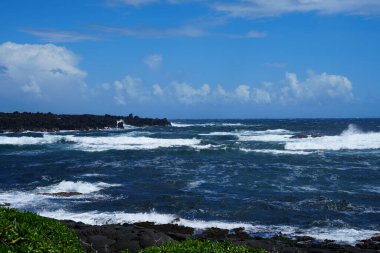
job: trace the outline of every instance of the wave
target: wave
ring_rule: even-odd
[[[214,227],[218,228],[231,230],[237,228],[243,228],[249,233],[253,235],[258,235],[266,237],[272,237],[280,234],[288,237],[307,235],[315,238],[319,240],[332,240],[341,243],[346,243],[352,245],[361,240],[367,239],[378,233],[378,231],[352,228],[315,228],[303,229],[295,226],[277,225],[255,225],[243,222],[237,222],[213,221],[184,219],[172,214],[162,214],[154,211],[150,212],[137,213],[115,212],[104,212],[92,211],[80,213],[71,212],[60,209],[53,211],[45,211],[39,212],[40,215],[51,218],[58,219],[66,219],[93,225],[116,224],[132,223],[149,221],[158,224],[176,224],[182,226],[191,227],[200,230]]]
[[[113,137],[67,137],[66,140],[69,141],[74,142],[74,148],[79,149],[85,151],[95,151],[118,150],[144,150],[161,148],[180,147],[185,147],[202,148],[201,142],[202,141],[194,138],[192,139],[164,139],[160,138],[140,137],[117,136]]]
[[[17,137],[1,136],[0,139],[0,145],[33,145],[50,144],[54,143],[60,140],[60,136],[47,135],[43,135],[43,137],[31,137],[25,136]]]
[[[254,149],[240,148],[241,151],[246,152],[250,152],[263,153],[277,155],[309,155],[314,153],[315,152],[300,151],[294,150],[296,151],[290,150],[286,150],[268,149]]]
[[[380,149],[380,132],[364,132],[359,129],[354,125],[350,124],[347,129],[343,131],[340,135],[332,136],[326,136],[314,138],[310,138],[300,139],[285,143],[285,150],[331,150],[335,151],[340,150],[359,150],[376,149]]]
[[[103,136],[95,137],[67,135],[54,135],[44,134],[43,137],[0,137],[0,145],[38,145],[51,144],[61,142],[65,142],[73,145],[74,149],[85,151],[95,151],[118,150],[142,150],[175,147],[191,147],[197,149],[205,149],[211,147],[208,145],[201,145],[201,140],[195,139],[171,139],[155,138],[140,136],[135,137],[126,135],[112,136],[105,137]]]
[[[207,182],[204,180],[197,180],[195,181],[189,182],[186,188],[186,190],[191,190],[195,188],[197,188],[201,185]]]
[[[96,192],[106,188],[121,186],[120,184],[110,184],[102,182],[91,183],[87,182],[79,181],[75,182],[71,181],[66,181],[64,180],[57,184],[52,185],[44,187],[38,187],[37,190],[38,192],[47,193],[68,192],[78,192],[84,194],[86,194]]]
[[[176,122],[172,122],[171,125],[174,127],[206,127],[213,126],[232,127],[246,127],[261,126],[261,124],[252,124],[234,123],[223,123],[219,122],[203,123],[196,123],[192,124]]]
[[[87,202],[91,199],[108,199],[109,196],[101,194],[98,192],[106,188],[122,186],[119,184],[111,184],[103,182],[98,182],[92,183],[80,181],[75,182],[71,181],[66,181],[64,180],[59,183],[42,187],[38,187],[30,191],[12,191],[0,192],[0,203],[11,203],[12,208],[23,209],[32,209],[37,210],[46,208],[47,209],[62,207],[62,203],[53,202],[50,200],[58,198],[61,200]],[[49,195],[45,195],[42,193],[56,193],[59,192],[78,192],[84,194],[68,197],[58,197]]]
[[[379,231],[359,229],[349,228],[313,228],[304,231],[304,235],[309,236],[321,241],[328,240],[332,240],[338,243],[342,243],[346,244],[355,245],[359,241],[364,240],[370,238],[378,233]]]
[[[212,132],[203,134],[199,134],[199,135],[204,136],[235,136],[237,137],[239,141],[248,142],[252,141],[271,142],[277,142],[286,141],[293,135],[290,135],[291,131],[284,129],[268,129],[266,130],[260,130],[256,131],[246,130],[242,131],[222,132]]]
[[[199,123],[191,124],[181,123],[177,122],[179,123],[172,122],[171,125],[174,127],[201,127],[214,126],[218,124],[215,123]]]

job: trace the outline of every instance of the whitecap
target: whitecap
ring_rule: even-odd
[[[285,144],[285,150],[331,150],[335,151],[340,150],[357,150],[376,149],[380,149],[380,132],[363,132],[358,129],[354,124],[350,124],[347,129],[343,131],[340,135],[331,136],[327,136],[312,138],[307,138],[294,140]]]
[[[92,183],[80,181],[75,182],[71,181],[66,181],[64,180],[60,182],[60,183],[44,187],[39,187],[37,188],[37,192],[46,193],[69,192],[78,192],[84,194],[86,194],[96,192],[106,188],[121,186],[120,184],[110,184],[102,182],[98,182]]]
[[[309,155],[314,153],[315,152],[299,151],[286,150],[268,149],[254,149],[240,148],[241,151],[248,152],[264,153],[268,154],[279,155]]]
[[[199,144],[202,141],[194,138],[192,139],[165,139],[161,138],[139,137],[121,136],[99,137],[85,137],[67,136],[64,140],[74,143],[74,148],[85,151],[95,151],[118,150],[145,150],[161,148],[180,147],[185,147],[200,148],[200,149],[204,146]]]

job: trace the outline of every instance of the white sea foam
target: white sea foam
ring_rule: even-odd
[[[53,211],[43,211],[38,213],[41,215],[47,217],[58,219],[66,219],[83,222],[87,224],[95,225],[132,223],[149,221],[158,224],[176,224],[183,226],[192,227],[196,229],[202,230],[213,227],[230,230],[242,227],[249,233],[254,234],[261,234],[274,235],[281,234],[287,236],[296,236],[307,235],[320,240],[333,240],[342,243],[355,244],[357,241],[369,238],[379,232],[372,230],[358,230],[350,228],[323,228],[301,229],[297,227],[291,226],[259,225],[254,225],[249,223],[237,222],[212,221],[183,219],[173,214],[161,214],[154,211],[153,212],[137,213],[115,212],[103,212],[93,211],[81,213],[74,213],[60,209]]]
[[[140,150],[175,147],[182,147],[186,146],[198,149],[210,148],[205,145],[200,145],[201,140],[193,138],[194,139],[173,139],[155,138],[140,136],[134,136],[129,133],[125,135],[109,136],[97,136],[99,137],[91,136],[59,135],[54,135],[44,134],[43,137],[14,137],[0,136],[0,145],[36,145],[56,143],[62,141],[72,144],[75,149],[86,151],[124,150]]]
[[[190,127],[194,125],[195,124],[191,124],[177,123],[171,122],[171,126],[174,127]]]
[[[204,134],[200,134],[198,135],[209,136],[235,136],[240,140],[238,141],[249,142],[253,141],[268,142],[284,142],[289,140],[289,138],[293,135],[290,135],[291,131],[284,129],[268,129],[266,130],[253,131],[247,130],[240,131],[224,132],[212,132]]]
[[[297,139],[286,143],[285,148],[287,150],[355,150],[376,149],[380,149],[380,132],[363,132],[358,129],[355,125],[350,124],[348,128],[339,135],[333,136],[326,136],[314,138]]]
[[[237,137],[239,137],[239,141],[248,142],[256,141],[261,142],[285,142],[289,140],[289,138],[293,135],[279,134],[267,134],[265,135],[241,135]]]
[[[177,122],[173,122],[170,124],[174,127],[203,127],[214,126],[233,127],[237,127],[248,126],[246,127],[255,126],[261,126],[257,124],[256,125],[252,125],[240,123],[227,123],[219,122],[201,123],[197,123],[189,124]]]
[[[197,181],[193,181],[189,183],[188,184],[186,188],[188,190],[190,190],[198,187],[206,182],[207,181],[201,180],[195,180]]]
[[[196,229],[204,229],[214,227],[225,229],[232,229],[242,227],[254,229],[252,225],[247,223],[215,221],[193,220],[179,218],[178,216],[171,214],[161,214],[154,211],[153,212],[137,213],[113,212],[101,212],[95,211],[80,213],[67,212],[67,211],[61,209],[54,211],[43,211],[38,214],[47,217],[59,219],[68,219],[76,221],[80,221],[92,225],[115,224],[132,223],[148,221],[158,224],[177,224],[183,226],[192,227]]]
[[[268,149],[252,149],[240,148],[241,151],[248,152],[253,152],[270,154],[279,155],[309,155],[314,153],[315,152],[300,151],[286,150]]]
[[[68,192],[80,192],[78,193],[86,194],[96,192],[106,188],[113,187],[122,186],[119,184],[110,184],[102,182],[91,183],[87,182],[79,181],[75,182],[71,181],[66,181],[64,180],[57,184],[52,185],[44,187],[38,187],[36,191],[46,193]]]
[[[339,243],[355,244],[358,241],[367,239],[373,236],[378,233],[379,233],[379,231],[369,230],[360,230],[349,228],[314,228],[312,229],[306,230],[303,234],[317,239],[318,240],[333,240]]]
[[[177,147],[184,147],[184,146],[196,148],[202,148],[202,145],[200,145],[201,140],[195,139],[164,139],[160,138],[140,137],[119,136],[103,137],[84,137],[68,136],[64,139],[74,143],[74,148],[86,151],[94,151],[117,150],[142,150],[162,148]]]
[[[0,136],[0,145],[34,145],[49,144],[54,143],[62,139],[58,136],[48,135],[46,134],[42,136],[44,137],[32,137],[24,136],[18,137]]]

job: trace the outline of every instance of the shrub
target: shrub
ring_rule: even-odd
[[[49,252],[56,253],[61,252],[80,253],[85,252],[80,241],[73,231],[60,222],[52,219],[42,217],[30,212],[20,212],[13,209],[4,208],[0,208],[0,252],[31,252],[36,253]]]
[[[222,242],[202,241],[193,239],[189,239],[179,243],[173,242],[167,242],[160,246],[149,247],[139,252],[142,253],[268,253],[268,251],[261,249],[255,249],[250,247],[244,246],[235,246],[231,244],[233,243],[227,242]]]

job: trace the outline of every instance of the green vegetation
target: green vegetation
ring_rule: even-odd
[[[6,208],[0,208],[0,252],[13,252],[31,252],[36,253],[49,252],[56,253],[61,252],[80,253],[85,252],[80,241],[72,230],[68,228],[63,224],[55,220],[45,218],[29,212],[19,212],[15,210]]]
[[[139,253],[268,253],[268,251],[261,249],[256,249],[245,246],[235,246],[228,242],[222,242],[202,241],[193,239],[189,239],[179,243],[173,242],[169,242],[164,244],[160,246],[155,246],[144,249]],[[126,253],[129,251],[124,251]]]
[[[20,212],[13,209],[4,208],[0,208],[0,253],[43,253],[47,252],[56,253],[85,253],[80,241],[73,231],[58,221],[51,219],[42,217],[30,212]],[[244,246],[235,246],[228,242],[221,242],[203,241],[191,239],[181,242],[169,242],[159,246],[155,246],[144,249],[139,253],[268,253],[268,251],[261,249],[256,249]],[[128,253],[128,251],[123,252]]]

